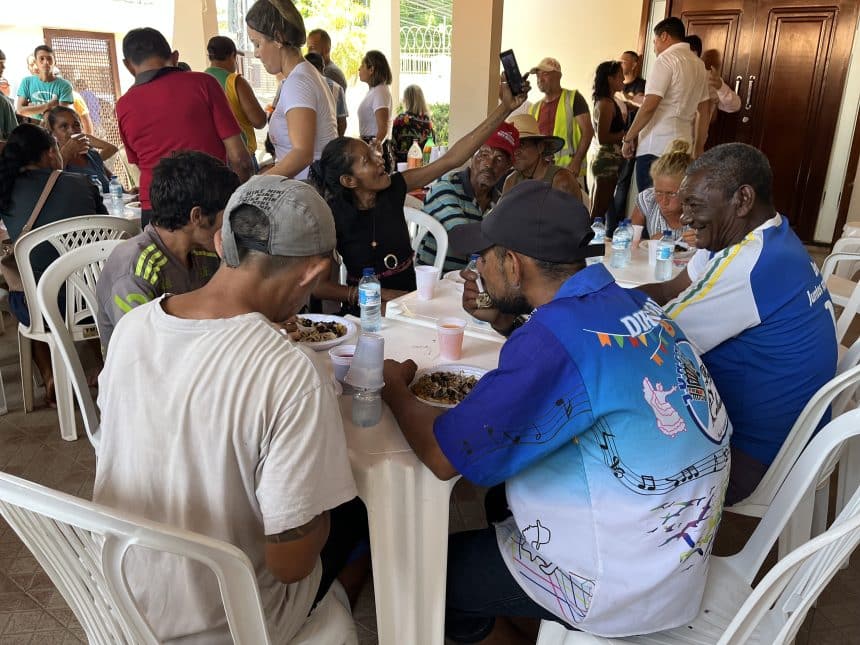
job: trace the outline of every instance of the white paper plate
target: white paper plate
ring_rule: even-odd
[[[454,270],[448,272],[444,274],[443,279],[462,285],[466,282],[465,281],[460,274],[460,270]]]
[[[307,319],[316,322],[336,322],[345,326],[347,330],[344,335],[338,338],[330,340],[318,342],[313,342],[299,341],[308,347],[318,351],[327,350],[340,344],[355,335],[357,328],[355,324],[345,318],[333,315],[319,314],[301,314],[296,317]]]
[[[439,372],[447,372],[462,373],[465,375],[474,376],[480,379],[489,370],[474,366],[455,364],[446,364],[422,369],[417,371],[414,379],[410,386],[410,391],[413,384],[423,375]],[[446,408],[453,408],[456,404],[447,404],[426,399],[414,394],[418,399],[427,404],[435,407]]]

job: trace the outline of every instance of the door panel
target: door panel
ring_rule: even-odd
[[[854,0],[830,0],[813,7],[808,0],[673,0],[669,14],[682,18],[689,33],[700,35],[705,49],[715,48],[723,52],[722,77],[732,88],[741,76],[739,92],[743,102],[741,111],[734,115],[721,114],[711,129],[708,145],[741,140],[757,147],[768,156],[774,171],[774,195],[777,208],[787,216],[802,240],[812,240],[820,207],[858,13],[858,3]]]
[[[833,44],[836,8],[795,10],[775,9],[770,12],[761,28],[763,46],[758,70],[750,66],[750,77],[755,76],[750,122],[741,125],[741,139],[767,152],[774,174],[774,196],[777,209],[789,213],[797,233],[804,239],[811,239],[814,232],[836,120],[823,110],[829,59]],[[796,190],[804,185],[807,190]]]

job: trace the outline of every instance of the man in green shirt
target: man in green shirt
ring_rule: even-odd
[[[48,45],[39,45],[34,51],[37,75],[26,77],[22,80],[18,90],[16,109],[17,113],[30,118],[41,121],[44,113],[58,105],[72,106],[74,100],[72,84],[67,81],[54,75],[54,56],[53,51]]]
[[[17,119],[12,105],[6,100],[5,96],[0,95],[0,140],[7,139],[12,130],[17,126]],[[5,69],[5,64],[6,58],[4,53],[0,50],[0,79],[2,79]]]

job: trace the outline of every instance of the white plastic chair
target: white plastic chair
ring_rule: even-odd
[[[860,264],[860,252],[837,252],[834,250],[824,261],[821,271],[833,304],[843,308],[836,322],[837,328],[837,341],[841,342],[855,316],[860,308],[860,290],[858,281],[853,278]],[[838,240],[834,248],[855,248],[860,251],[860,239],[854,238],[845,238]]]
[[[113,251],[124,240],[109,240],[85,245],[66,253],[52,263],[44,273],[37,287],[37,303],[48,325],[54,344],[54,356],[59,356],[73,389],[88,437],[98,455],[98,435],[99,419],[96,407],[92,399],[83,367],[65,318],[58,305],[58,292],[66,283],[67,293],[71,290],[77,293],[93,316],[98,315],[98,302],[96,296],[96,285],[105,262]]]
[[[404,215],[410,231],[411,244],[413,251],[417,252],[424,237],[429,233],[434,237],[437,249],[434,264],[437,269],[442,270],[448,250],[448,235],[446,230],[440,222],[431,216],[419,210],[404,205]]]
[[[854,492],[850,501],[831,528],[824,534],[804,544],[779,561],[754,589],[751,584],[777,538],[794,519],[795,509],[812,504],[812,490],[827,462],[847,440],[860,435],[860,410],[844,414],[826,426],[811,442],[792,469],[771,505],[742,551],[730,557],[711,557],[705,593],[699,615],[690,623],[677,628],[647,635],[614,639],[603,638],[582,632],[569,631],[556,622],[543,621],[536,645],[583,645],[620,643],[661,644],[692,644],[743,645],[749,643],[780,645],[792,642],[808,611],[843,562],[860,543],[860,489]]]
[[[72,387],[66,375],[63,363],[55,357],[52,335],[45,327],[41,310],[37,302],[35,277],[30,262],[30,256],[33,249],[43,242],[48,242],[54,246],[61,256],[70,250],[92,242],[130,237],[141,231],[137,223],[121,218],[104,215],[88,215],[68,219],[41,226],[20,237],[15,244],[15,256],[22,279],[30,317],[30,326],[19,325],[18,332],[21,375],[25,412],[33,410],[33,386],[32,341],[36,340],[48,343],[51,350],[53,373],[61,437],[66,440],[75,440],[77,436],[72,398]],[[96,324],[82,322],[94,316],[80,296],[73,289],[67,290],[65,318],[74,341],[98,338]]]
[[[833,417],[837,416],[847,408],[860,382],[860,366],[855,365],[832,379],[818,390],[801,412],[774,460],[754,491],[746,498],[730,506],[725,507],[723,511],[754,517],[763,517],[768,510],[807,443],[829,407],[833,406]],[[813,508],[811,504],[794,526],[779,539],[779,553],[780,557],[809,539],[813,524]],[[838,458],[837,454],[822,474],[822,478],[816,482],[816,489],[824,489]],[[826,515],[827,492],[818,494],[819,506],[823,504]]]
[[[149,624],[137,608],[123,571],[123,562],[129,547],[142,547],[183,556],[207,566],[217,577],[231,633],[237,643],[269,643],[256,580],[251,563],[243,552],[232,545],[191,532],[173,528],[80,499],[4,473],[0,473],[0,513],[30,550],[67,602],[92,643],[158,644],[157,640]]]

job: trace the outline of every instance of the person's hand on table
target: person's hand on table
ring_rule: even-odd
[[[398,392],[404,388],[408,387],[414,378],[418,367],[414,361],[408,360],[401,362],[390,359],[384,360],[384,367],[383,376],[385,384],[382,391],[382,396],[384,400],[389,401],[391,397],[396,397]]]
[[[465,311],[475,318],[482,321],[490,323],[496,331],[504,335],[512,328],[515,316],[501,313],[496,307],[479,307],[477,303],[477,297],[480,292],[477,285],[477,275],[473,272],[465,269],[460,272],[460,276],[464,279],[464,289],[462,299],[462,306]]]

